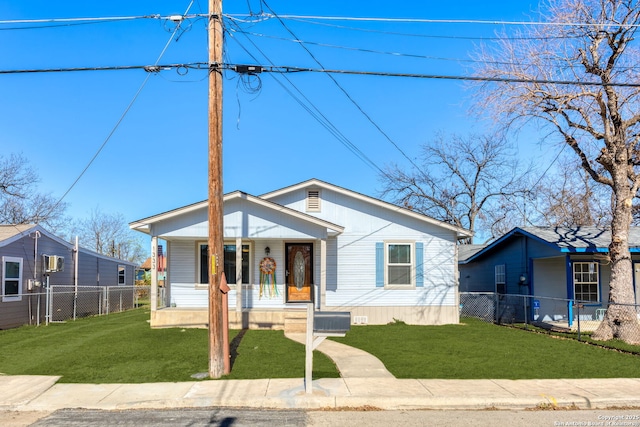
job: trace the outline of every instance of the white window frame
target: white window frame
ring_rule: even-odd
[[[119,264],[118,267],[118,286],[126,286],[126,265],[123,265]],[[120,280],[122,277],[122,283]]]
[[[416,262],[415,241],[384,241],[384,281],[386,289],[415,289],[416,281],[415,275],[416,267]],[[391,263],[389,260],[389,248],[393,245],[409,246],[410,254],[409,252],[410,262],[406,263]],[[409,266],[409,279],[410,283],[404,284],[390,284],[389,269],[394,266]]]
[[[591,261],[574,261],[572,266],[573,278],[573,293],[574,299],[583,301],[596,302],[600,302],[600,278],[599,263]],[[576,285],[586,285],[588,286],[596,284],[595,299],[577,298]],[[578,278],[582,279],[591,275],[595,273],[595,281],[589,280],[584,281],[582,280],[577,280]],[[577,265],[584,266],[588,266],[588,269],[585,271],[581,269],[581,271],[576,271]],[[593,266],[594,267],[593,271],[589,266]],[[582,291],[581,294],[585,294]]]
[[[498,264],[494,266],[494,285],[497,293],[498,289],[499,284],[500,285],[504,285],[505,292],[503,293],[506,293],[506,264]]]
[[[197,261],[196,280],[195,287],[198,289],[208,289],[208,283],[201,283],[201,275],[202,263],[201,256],[202,246],[204,245],[208,246],[208,242],[197,242],[196,247],[196,257]],[[242,285],[251,285],[253,270],[252,260],[253,252],[253,246],[251,242],[243,241],[242,246],[249,246],[249,259],[247,260],[249,269],[249,277],[247,278],[248,282]],[[233,279],[227,278],[228,284],[231,287],[235,287],[236,283],[234,277]],[[224,241],[222,246],[236,245],[236,241]],[[224,255],[222,261],[222,266],[218,265],[218,268],[222,268],[224,272]]]
[[[2,302],[8,302],[21,301],[22,299],[23,283],[22,285],[23,273],[23,258],[4,256],[2,258]],[[15,277],[7,278],[6,269],[6,263],[19,263],[19,273],[17,278]],[[6,284],[8,280],[13,281],[17,279],[18,281],[18,294],[16,295],[13,294],[9,295],[6,294]]]

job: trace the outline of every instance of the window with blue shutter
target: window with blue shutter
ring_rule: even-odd
[[[376,242],[376,287],[384,287],[384,242]]]
[[[424,258],[424,246],[422,242],[416,242],[415,246],[416,272],[416,287],[424,287],[424,268],[423,264]]]

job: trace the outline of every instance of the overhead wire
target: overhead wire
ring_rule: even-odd
[[[472,36],[450,35],[416,34],[418,33],[405,33],[368,28],[356,27],[335,24],[328,22],[318,22],[311,20],[292,18],[288,18],[289,20],[302,22],[306,24],[322,26],[353,31],[405,37],[412,37],[432,39],[466,40],[490,41],[493,40],[543,40],[565,38],[570,38],[566,36],[553,36],[533,37],[507,36],[509,37],[491,36]]]
[[[603,25],[598,23],[578,22],[561,22],[539,21],[521,21],[499,20],[448,19],[407,18],[373,17],[328,16],[316,15],[278,15],[270,9],[272,13],[266,13],[261,16],[262,19],[268,19],[287,20],[291,19],[302,20],[352,21],[365,22],[400,23],[418,23],[441,24],[471,24],[490,25],[513,26],[532,26],[591,27],[599,28]],[[631,28],[640,27],[640,24],[609,24],[610,27],[621,28]],[[242,14],[226,14],[225,16],[236,19],[239,16],[247,16]]]
[[[306,111],[350,151],[367,165],[373,169],[383,174],[386,172],[381,168],[372,160],[355,144],[337,128],[303,92],[283,73],[284,78],[304,100],[304,101],[297,96],[283,83],[277,79],[273,78],[283,89],[290,96]],[[250,39],[247,40],[264,56],[267,61],[271,62],[266,54]],[[257,61],[254,55],[249,52],[235,37],[234,39],[253,59]]]
[[[69,187],[52,208],[50,211],[55,210],[60,203],[64,200],[69,193],[81,179],[102,151],[110,140],[136,101],[149,80],[151,73],[148,73],[140,86],[112,129],[96,152],[78,176]],[[158,57],[155,63],[156,67],[160,61],[171,43],[176,36],[182,22],[181,20],[176,27],[176,31],[173,32]],[[193,4],[194,0],[191,0],[184,15],[187,15]]]
[[[395,57],[404,57],[420,59],[443,61],[462,63],[490,64],[495,65],[528,65],[526,64],[500,61],[493,61],[479,60],[464,58],[452,58],[423,55],[399,52],[387,51],[346,46],[317,42],[295,39],[281,37],[242,30],[243,33],[252,36],[295,43],[300,44],[313,45],[321,47],[366,53],[394,56]],[[554,59],[556,62],[565,62],[558,59]],[[569,68],[569,65],[562,68]]]
[[[347,98],[357,109],[400,153],[418,170],[421,170],[415,163],[383,129],[373,119],[331,74],[327,74],[333,82]],[[278,20],[288,33],[290,33],[294,38],[299,39],[293,31],[284,23],[267,3],[266,0],[261,1]],[[304,44],[299,44],[323,70],[325,68],[317,58]]]

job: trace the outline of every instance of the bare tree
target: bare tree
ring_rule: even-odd
[[[533,205],[532,220],[538,225],[557,227],[606,226],[611,222],[610,188],[593,182],[586,172],[574,160],[564,159],[559,165],[555,174],[546,177],[537,184],[534,190],[536,199]]]
[[[640,185],[639,129],[640,57],[634,38],[640,21],[640,8],[634,0],[553,0],[546,9],[549,25],[530,25],[514,37],[504,37],[495,47],[478,50],[484,64],[478,75],[489,80],[480,91],[481,107],[490,109],[504,123],[509,124],[518,119],[533,119],[548,124],[574,152],[583,168],[593,180],[611,188],[613,202],[609,251],[611,266],[609,305],[603,321],[593,335],[593,339],[606,340],[616,337],[628,342],[640,343],[640,327],[634,308],[625,304],[634,303],[631,260],[628,241],[633,201]]]
[[[475,232],[479,222],[490,217],[485,214],[503,197],[509,197],[523,192],[523,175],[519,170],[516,159],[503,139],[495,135],[473,135],[466,137],[455,135],[446,137],[440,133],[431,144],[426,144],[422,147],[421,170],[408,170],[396,165],[389,166],[381,177],[384,186],[383,195],[392,199],[396,203],[443,221],[448,222]]]
[[[95,208],[87,219],[77,221],[73,230],[73,234],[78,236],[82,246],[92,249],[101,254],[141,264],[146,257],[146,255],[139,237],[129,228],[122,214],[117,213],[111,214],[102,212],[99,208]]]
[[[50,195],[41,193],[36,190],[39,178],[35,170],[28,165],[28,161],[20,155],[12,154],[7,157],[0,156],[0,223],[11,224],[42,224],[55,233],[62,229],[66,220],[64,213],[67,206]]]

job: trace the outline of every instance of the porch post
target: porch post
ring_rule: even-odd
[[[326,300],[325,302],[326,294],[326,285],[327,255],[326,256],[327,248],[327,242],[326,238],[320,241],[321,254],[320,261],[320,293],[319,298],[320,302],[319,307],[320,310],[324,310],[326,307]]]
[[[158,306],[158,279],[157,268],[158,264],[157,249],[157,243],[158,239],[155,235],[151,239],[151,289],[150,294],[151,312],[156,311]]]
[[[237,313],[242,311],[242,304],[243,292],[242,285],[243,281],[242,272],[242,253],[243,255],[242,246],[242,238],[238,237],[236,240],[236,276],[235,280],[236,288],[236,305],[235,309]]]

